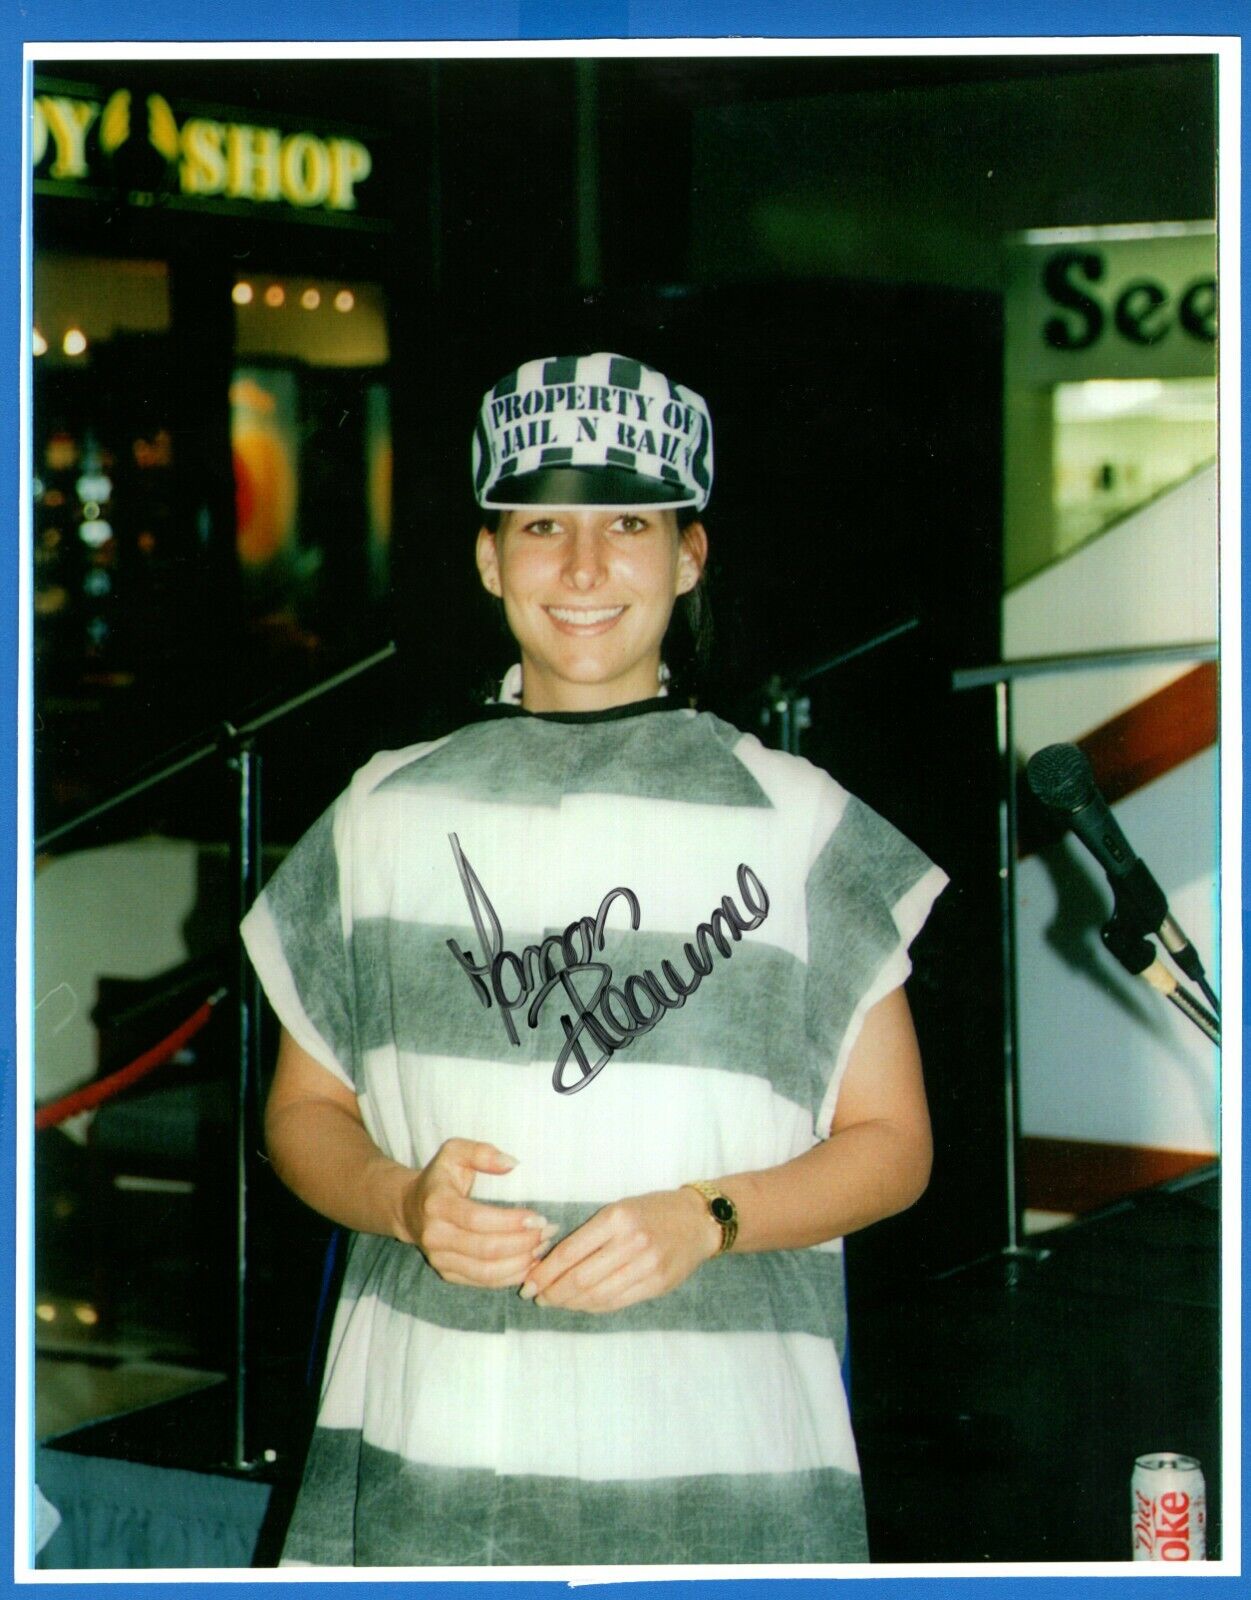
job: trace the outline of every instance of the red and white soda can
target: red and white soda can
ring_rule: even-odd
[[[1194,1457],[1159,1451],[1136,1459],[1132,1480],[1133,1559],[1178,1562],[1202,1561],[1206,1556],[1206,1516],[1205,1485],[1199,1462]]]

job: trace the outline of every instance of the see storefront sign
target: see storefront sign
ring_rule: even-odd
[[[1012,250],[1007,311],[1011,357],[1017,378],[1044,385],[1095,378],[1174,377],[1210,376],[1214,372],[1217,331],[1216,241],[1212,228],[1194,225],[1169,231],[1091,230],[1029,236]]]
[[[36,193],[99,198],[121,194],[129,203],[248,213],[264,211],[294,219],[347,222],[356,219],[374,167],[373,152],[364,140],[339,133],[275,127],[211,116],[177,113],[164,95],[119,89],[105,96],[37,90],[33,104],[32,151]]]

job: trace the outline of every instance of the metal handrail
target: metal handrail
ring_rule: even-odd
[[[39,851],[203,761],[253,737],[258,731],[305,705],[331,692],[357,676],[384,662],[397,652],[395,642],[390,642],[382,649],[237,727],[226,720],[214,738],[171,760],[156,770],[132,780],[126,787],[72,819],[51,829],[35,840],[34,849]]]
[[[1219,644],[1215,641],[1196,642],[1102,650],[1037,657],[1024,657],[977,667],[952,670],[952,688],[959,691],[1034,677],[1129,666],[1165,664],[1190,661],[1215,661],[1219,659]]]

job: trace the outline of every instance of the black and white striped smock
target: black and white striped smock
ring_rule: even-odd
[[[279,1017],[300,1045],[357,1094],[365,1125],[384,1153],[417,1168],[450,1136],[487,1140],[519,1159],[506,1177],[479,1176],[474,1197],[534,1207],[567,1232],[612,1199],[788,1161],[828,1134],[842,1072],[866,1010],[908,975],[908,948],[946,878],[891,826],[808,762],[773,751],[715,717],[656,700],[602,714],[548,716],[503,710],[440,741],[376,756],[291,853],[243,924],[248,948]],[[668,1295],[607,1316],[540,1308],[511,1292],[445,1284],[414,1248],[381,1237],[355,1235],[334,1323],[318,1420],[283,1561],[318,1565],[443,1567],[845,1562],[867,1559],[859,1470],[839,1368],[844,1326],[841,1245],[716,1257]],[[498,1004],[484,1005],[448,944],[484,956],[449,838],[453,833],[500,922],[502,946],[519,954],[595,913],[611,888],[629,887],[639,902],[637,930],[621,896],[607,910],[600,961],[646,1011],[636,973],[694,977],[686,947],[727,895],[750,921],[738,874],[745,864],[768,895],[767,916],[719,950],[705,935],[706,973],[682,1007],[664,1010],[576,1093],[555,1093],[552,1074],[573,1005],[559,984],[531,1028],[521,1007],[511,1042]]]

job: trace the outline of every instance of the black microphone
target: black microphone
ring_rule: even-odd
[[[1196,981],[1203,981],[1203,968],[1192,945],[1169,912],[1166,896],[1148,869],[1132,849],[1095,782],[1090,762],[1084,752],[1074,744],[1053,744],[1038,751],[1027,763],[1026,775],[1030,789],[1041,802],[1061,814],[1108,875],[1118,906],[1129,906],[1143,933],[1155,932],[1185,973]]]

